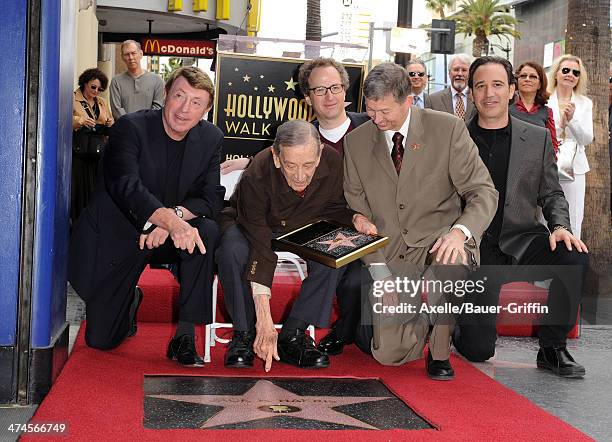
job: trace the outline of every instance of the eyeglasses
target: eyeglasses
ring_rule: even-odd
[[[414,76],[423,77],[426,75],[424,72],[415,72],[411,71],[407,74],[411,77],[416,77]]]
[[[315,96],[325,96],[328,90],[333,94],[337,94],[341,93],[344,89],[344,86],[341,84],[334,84],[333,86],[327,87],[321,86],[308,89],[308,90],[313,92]]]
[[[519,76],[518,74],[518,79],[523,80],[539,80],[539,76],[535,74],[520,74]]]
[[[96,84],[92,84],[91,83],[90,88],[94,91],[98,90],[100,92],[104,92],[104,89],[100,86],[94,85]]]
[[[567,75],[571,71],[574,77],[575,76],[577,78],[580,76],[581,72],[580,70],[572,69],[565,67],[561,69],[562,74]]]

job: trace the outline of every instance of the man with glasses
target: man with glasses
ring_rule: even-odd
[[[472,60],[470,56],[466,54],[455,54],[450,61],[448,73],[451,85],[443,90],[429,95],[424,107],[452,114],[468,122],[475,115],[475,108],[467,85],[468,73]]]
[[[126,40],[120,45],[121,56],[127,67],[127,71],[113,77],[111,81],[110,90],[110,102],[113,115],[115,120],[119,119],[122,115],[144,109],[161,109],[164,99],[164,84],[161,76],[154,73],[145,71],[140,64],[143,54],[140,44],[133,40]]]
[[[409,62],[406,67],[409,77],[411,85],[411,93],[413,97],[413,105],[420,107],[422,110],[425,106],[425,102],[428,98],[428,95],[425,91],[428,81],[427,69],[423,61],[419,59],[416,59]]]
[[[180,262],[178,278],[180,285],[178,326],[165,355],[183,365],[199,367],[205,365],[195,348],[195,323],[211,323],[213,253],[217,242],[218,228],[214,219],[223,206],[224,189],[219,183],[219,161],[223,134],[218,128],[201,119],[213,104],[214,88],[209,77],[196,67],[186,67],[176,70],[166,84],[166,96],[163,109],[136,112],[120,118],[111,128],[109,141],[103,157],[103,174],[89,203],[74,226],[70,247],[68,280],[86,304],[86,324],[85,339],[88,346],[102,350],[112,349],[137,332],[136,315],[143,295],[136,285],[145,265]]]

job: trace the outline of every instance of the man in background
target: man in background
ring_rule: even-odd
[[[443,90],[429,95],[424,107],[452,114],[468,122],[475,114],[475,108],[467,86],[468,74],[472,59],[468,54],[455,54],[450,61],[448,73],[451,85]]]
[[[122,43],[120,48],[121,56],[127,67],[127,71],[113,77],[110,86],[110,103],[114,119],[118,120],[122,115],[144,109],[161,109],[164,99],[164,84],[160,75],[146,71],[142,68],[140,63],[143,55],[140,44],[133,40],[127,40]]]
[[[419,59],[416,59],[409,62],[406,67],[409,77],[411,85],[411,94],[413,97],[413,105],[417,106],[422,109],[425,107],[425,103],[428,98],[428,95],[425,91],[428,81],[427,69],[423,61]]]

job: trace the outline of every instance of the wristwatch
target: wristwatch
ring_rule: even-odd
[[[177,206],[174,206],[173,209],[176,215],[181,219],[183,219],[184,214],[181,208]]]

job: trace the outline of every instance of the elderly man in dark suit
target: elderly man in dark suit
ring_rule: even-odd
[[[512,65],[507,60],[497,57],[481,57],[470,66],[469,84],[479,114],[468,123],[468,129],[478,148],[480,156],[490,172],[500,198],[495,216],[485,232],[480,249],[482,267],[474,278],[486,280],[484,293],[466,297],[466,301],[481,306],[497,306],[501,284],[514,280],[539,280],[552,278],[547,304],[548,313],[544,314],[539,331],[540,348],[537,357],[537,366],[564,377],[583,377],[585,368],[573,360],[566,347],[566,337],[575,324],[582,290],[583,272],[588,263],[586,245],[570,232],[568,205],[560,186],[550,134],[546,129],[523,122],[509,115],[509,103],[513,97],[515,89]],[[455,347],[471,361],[484,361],[494,355],[496,336],[496,312],[464,315],[459,319],[454,338]],[[536,207],[541,207],[547,226],[539,224]]]
[[[475,108],[467,84],[468,73],[472,58],[466,54],[455,54],[450,60],[448,73],[451,85],[443,90],[429,95],[425,101],[425,107],[428,108],[452,114],[468,122],[475,115]]]
[[[220,185],[219,163],[222,135],[221,130],[201,119],[212,105],[214,88],[208,76],[197,68],[188,67],[177,70],[167,82],[164,109],[135,112],[120,118],[111,129],[110,139],[103,157],[103,179],[99,182],[90,202],[74,227],[70,248],[69,281],[86,304],[86,343],[93,348],[108,349],[116,347],[127,337],[136,333],[136,313],[143,294],[135,286],[147,263],[180,262],[179,322],[175,336],[168,345],[167,357],[189,366],[203,366],[204,362],[194,348],[194,327],[196,323],[209,323],[211,319],[211,296],[214,261],[212,255],[217,242],[218,230],[215,218],[222,207],[224,190]]]
[[[271,242],[273,238],[315,220],[325,218],[350,225],[354,212],[348,209],[342,191],[342,161],[337,151],[321,143],[316,127],[302,120],[292,120],[282,124],[278,129],[273,146],[258,153],[244,173],[230,201],[230,206],[222,211],[219,220],[223,233],[216,256],[226,304],[234,325],[234,334],[225,357],[225,365],[229,367],[252,367],[255,353],[265,361],[265,370],[270,371],[273,358],[303,368],[323,368],[329,365],[328,355],[315,347],[312,339],[304,333],[309,324],[327,328],[330,319],[334,292],[348,271],[348,266],[335,269],[307,259],[308,277],[303,281],[299,296],[294,303],[279,335],[274,328],[269,305],[273,277],[277,261]],[[352,290],[359,292],[360,281],[358,277]]]

